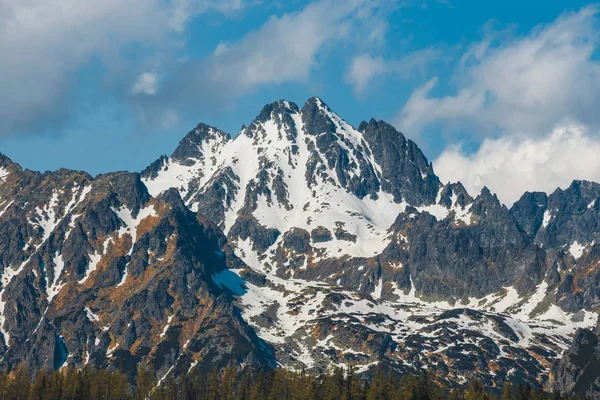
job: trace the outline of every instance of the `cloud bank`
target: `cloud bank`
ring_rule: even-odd
[[[436,124],[442,127],[449,138],[462,134],[475,141],[483,140],[478,150],[470,154],[457,145],[450,145],[434,162],[437,174],[445,181],[461,181],[472,194],[477,194],[483,186],[488,186],[505,204],[510,205],[526,191],[552,192],[558,187],[566,187],[575,179],[600,181],[600,70],[600,64],[595,56],[600,38],[598,28],[597,7],[588,7],[576,12],[566,13],[550,24],[537,27],[523,37],[508,37],[506,32],[492,32],[465,52],[457,65],[452,83],[457,89],[454,95],[436,97],[431,92],[439,83],[437,78],[432,78],[414,91],[394,123],[402,130],[417,135],[425,129]]]
[[[583,126],[575,124],[569,124],[555,128],[548,136],[529,138],[506,137],[498,139],[485,139],[476,153],[470,154],[464,153],[459,146],[453,146],[444,151],[434,162],[434,167],[441,180],[445,182],[461,181],[471,194],[478,194],[485,185],[497,194],[501,201],[509,207],[527,191],[539,191],[551,193],[558,187],[567,188],[574,179],[600,182],[600,141]]]
[[[600,36],[597,27],[597,7],[587,7],[578,12],[564,14],[551,24],[535,28],[525,37],[513,38],[497,33],[472,46],[463,56],[460,64],[455,72],[456,94],[437,98],[430,93],[439,81],[435,77],[415,90],[395,121],[400,128],[409,132],[419,132],[426,126],[437,123],[470,123],[480,127],[500,129],[507,134],[543,135],[565,118],[592,126],[600,126],[600,114],[597,110],[600,105],[600,64],[593,56],[598,47]]]

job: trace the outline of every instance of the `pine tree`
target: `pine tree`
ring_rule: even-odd
[[[11,383],[11,388],[9,392],[12,391],[15,400],[24,400],[28,399],[31,382],[31,378],[29,372],[26,370],[22,369],[16,372],[15,377]]]
[[[35,382],[31,385],[28,396],[28,400],[44,400],[45,392],[47,388],[47,373],[44,371],[40,371],[36,377]]]
[[[251,384],[251,379],[252,375],[248,372],[241,372],[241,379],[238,373],[236,377],[237,383],[236,387],[237,391],[237,397],[236,395],[237,400],[250,400]]]
[[[342,398],[343,391],[344,385],[344,372],[338,368],[331,373],[327,373],[322,376],[322,383],[320,389],[320,398],[323,400],[337,400]]]
[[[551,399],[554,400],[562,400],[562,398],[561,394],[557,391],[553,392]]]
[[[11,382],[8,377],[7,375],[1,374],[0,375],[0,400],[5,400],[7,399],[9,387]]]
[[[311,375],[304,370],[298,373],[283,369],[277,369],[265,371],[237,370],[233,364],[221,372],[215,370],[207,376],[198,368],[183,376],[170,376],[162,382],[161,387],[156,387],[153,373],[145,367],[139,367],[133,391],[126,376],[118,372],[85,368],[81,370],[70,368],[52,372],[40,371],[33,381],[25,371],[16,371],[13,376],[0,373],[0,400],[106,400],[110,399],[129,400],[222,400],[378,400],[437,400],[441,399],[462,400],[484,400],[497,398],[490,394],[491,388],[486,388],[478,380],[472,380],[466,388],[456,388],[451,390],[440,384],[427,372],[417,376],[406,376],[400,380],[380,367],[376,370],[370,383],[365,380],[363,384],[352,367],[345,372],[341,368],[319,376]],[[534,389],[526,385],[514,390],[511,382],[503,384],[500,400],[563,400],[559,393],[546,393],[540,388]]]
[[[348,369],[346,376],[345,391],[344,396],[344,400],[363,400],[365,397],[363,389],[359,381],[353,366]]]
[[[291,398],[291,388],[288,383],[288,371],[283,369],[276,369],[274,372],[273,380],[272,380],[270,389],[268,391],[269,393],[267,399],[270,400],[285,400]]]
[[[465,393],[465,400],[485,400],[490,399],[488,395],[485,391],[482,385],[478,380],[474,379],[470,383]]]
[[[216,369],[211,372],[208,378],[208,393],[207,400],[222,400],[221,393],[221,387],[219,373]]]
[[[295,400],[315,400],[315,384],[314,380],[312,376],[306,373],[304,367],[299,374],[293,374],[298,376],[296,376],[292,385],[294,389],[293,398]]]
[[[191,390],[194,399],[203,400],[208,400],[208,388],[207,379],[206,375],[201,372],[199,368],[193,368],[188,374],[188,378],[190,382]]]
[[[513,400],[515,399],[513,385],[509,382],[505,382],[502,393],[501,398],[501,400]]]
[[[156,385],[156,380],[154,375],[147,366],[141,366],[137,369],[136,386],[136,399],[141,400],[147,399],[150,394],[152,390]]]
[[[518,399],[521,400],[530,400],[532,397],[532,392],[531,388],[529,384],[525,384],[527,385],[519,385],[518,394]]]
[[[463,400],[463,398],[462,394],[459,390],[455,389],[454,389],[452,390],[451,390],[448,396],[448,400]]]
[[[221,389],[221,396],[222,400],[235,400],[235,383],[237,372],[234,366],[232,365],[223,370]]]
[[[366,400],[387,400],[386,388],[387,384],[385,374],[381,368],[377,368],[374,374],[369,388],[366,394]]]
[[[250,400],[262,400],[266,399],[267,393],[267,378],[264,373],[261,371],[257,374],[255,383],[252,387],[250,391]]]
[[[48,379],[48,387],[46,388],[45,399],[54,399],[58,400],[63,398],[62,388],[63,384],[63,374],[57,371],[53,371],[55,372],[49,374]]]

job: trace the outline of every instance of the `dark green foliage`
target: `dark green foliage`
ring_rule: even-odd
[[[478,380],[471,380],[466,387],[452,389],[437,382],[427,371],[419,376],[408,376],[399,378],[382,369],[377,369],[369,382],[361,380],[354,369],[347,370],[337,369],[318,376],[281,369],[265,371],[246,371],[231,366],[220,371],[216,370],[207,375],[193,369],[187,376],[178,378],[167,377],[158,384],[153,372],[144,367],[139,368],[134,382],[128,381],[126,377],[118,372],[69,369],[51,372],[41,372],[33,379],[24,371],[8,376],[0,374],[0,400],[107,400],[111,399],[136,400],[328,400],[438,400],[446,399],[463,400],[560,400],[574,398],[542,392],[527,386],[514,387],[509,383],[505,384],[502,390],[486,388]]]

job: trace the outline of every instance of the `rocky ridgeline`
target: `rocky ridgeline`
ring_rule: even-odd
[[[255,120],[235,137],[201,123],[185,137],[172,155],[161,157],[140,174],[114,173],[93,178],[84,173],[64,170],[42,174],[22,169],[4,157],[0,160],[0,229],[2,368],[10,371],[22,366],[32,369],[92,365],[132,372],[139,363],[150,365],[160,377],[234,362],[242,366],[282,365],[289,368],[318,370],[351,364],[366,373],[380,363],[406,374],[429,368],[442,380],[459,385],[474,376],[499,388],[507,380],[572,390],[583,362],[567,365],[568,356],[558,361],[565,350],[576,354],[582,333],[596,328],[600,301],[600,239],[600,184],[578,181],[551,194],[527,193],[509,209],[486,188],[473,198],[460,183],[442,184],[418,146],[384,121],[363,122],[355,129],[315,97],[301,107],[284,100],[265,106]]]
[[[2,269],[1,308],[2,312],[1,367],[8,371],[23,367],[30,370],[57,369],[68,365],[118,369],[134,373],[137,363],[148,363],[160,376],[197,365],[208,370],[232,361],[263,365],[272,359],[269,347],[259,339],[211,278],[214,274],[241,263],[232,252],[220,230],[201,216],[187,209],[176,190],[168,190],[152,199],[137,173],[116,173],[93,177],[81,172],[63,170],[43,174],[25,170],[3,158],[0,190],[0,264]]]
[[[576,333],[572,343],[568,350],[564,353],[562,359],[553,366],[550,377],[550,382],[548,386],[552,389],[562,391],[566,393],[576,393],[583,397],[596,398],[600,397],[600,339],[599,334],[600,330],[597,327],[594,331],[587,329],[579,329]]]

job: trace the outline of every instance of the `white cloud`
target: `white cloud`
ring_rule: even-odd
[[[169,44],[173,34],[178,35],[192,16],[211,10],[227,13],[240,8],[244,2],[240,0],[215,1],[163,0],[113,0],[91,1],[69,0],[0,0],[0,95],[0,135],[10,134],[46,128],[48,124],[59,124],[68,115],[72,91],[76,87],[77,73],[94,59],[109,66],[112,72],[123,73],[127,66],[120,50],[130,45],[157,46]]]
[[[273,16],[257,30],[248,34],[239,41],[231,43],[220,43],[210,58],[202,61],[209,74],[211,81],[228,86],[233,90],[242,92],[257,85],[293,81],[302,81],[308,79],[311,70],[317,62],[316,56],[329,41],[347,38],[350,34],[350,27],[368,17],[372,5],[360,0],[340,1],[324,0],[309,4],[303,11],[285,14],[279,17]]]
[[[266,83],[280,83],[284,81],[306,79],[311,68],[315,62],[315,55],[325,41],[343,33],[340,22],[357,6],[351,3],[340,7],[331,2],[312,3],[300,13],[286,14],[280,17],[271,17],[259,30],[250,33],[238,42],[229,44],[221,44],[209,60],[212,78],[216,81],[244,88]]]
[[[396,120],[396,125],[402,130],[416,134],[424,127],[433,123],[456,124],[464,123],[475,124],[486,129],[496,128],[508,134],[542,135],[565,118],[592,126],[600,126],[600,63],[592,57],[598,46],[600,35],[596,28],[597,7],[587,7],[578,12],[564,14],[551,24],[534,28],[527,36],[511,39],[497,33],[491,35],[475,45],[465,53],[455,74],[457,86],[456,94],[443,97],[435,97],[430,93],[437,82],[435,78],[414,91]]]
[[[292,82],[305,83],[310,81],[312,71],[318,67],[320,58],[329,50],[342,43],[364,42],[366,36],[374,31],[375,24],[389,8],[382,6],[394,0],[369,1],[365,0],[350,0],[342,2],[334,0],[321,0],[309,4],[302,10],[273,16],[257,29],[248,33],[237,41],[220,42],[208,57],[190,60],[164,80],[155,96],[140,99],[139,115],[146,117],[146,122],[152,124],[154,118],[159,118],[165,107],[174,107],[180,111],[187,108],[193,110],[201,107],[229,106],[231,100],[238,98],[260,87]]]
[[[399,128],[415,137],[423,127],[428,124],[437,121],[442,121],[446,122],[460,117],[477,119],[482,117],[483,109],[485,102],[485,92],[469,88],[461,90],[456,96],[448,97],[440,99],[428,96],[430,92],[438,82],[438,78],[436,77],[431,79],[422,86],[414,90],[409,99],[396,123]]]
[[[552,192],[558,187],[567,187],[575,179],[600,181],[600,75],[600,64],[595,55],[600,40],[596,7],[588,7],[576,12],[563,14],[552,23],[535,28],[525,36],[508,38],[509,32],[489,32],[483,40],[468,49],[458,63],[451,83],[457,87],[455,93],[446,97],[431,94],[439,79],[433,78],[415,90],[396,120],[396,126],[412,135],[417,135],[430,124],[441,124],[447,139],[456,133],[475,141],[493,132],[495,138],[485,138],[476,152],[469,154],[456,145],[449,145],[434,162],[435,170],[443,181],[461,181],[470,193],[477,195],[484,186],[488,186],[505,204],[510,205],[526,191]]]
[[[156,93],[157,89],[157,84],[158,76],[154,73],[142,73],[135,82],[132,88],[132,94],[142,94],[152,95]]]
[[[384,4],[393,4],[395,0],[351,0],[347,1],[325,0],[313,2],[300,11],[271,17],[264,25],[236,41],[219,43],[212,54],[202,59],[190,60],[185,53],[186,28],[193,17],[210,11],[227,15],[235,13],[260,0],[108,0],[84,2],[77,0],[0,0],[0,131],[0,135],[39,131],[59,126],[70,118],[81,71],[92,62],[103,66],[103,90],[112,90],[125,97],[135,107],[137,114],[146,120],[173,121],[173,115],[187,107],[194,109],[200,101],[210,105],[221,105],[220,100],[239,97],[261,85],[310,81],[310,72],[319,64],[319,57],[330,44],[340,40],[361,40],[376,43],[386,28],[378,14]],[[135,55],[128,60],[132,47]]]
[[[485,139],[475,154],[465,154],[457,145],[446,149],[434,162],[434,169],[443,182],[453,182],[460,181],[472,195],[478,194],[483,186],[487,186],[492,192],[496,192],[501,201],[510,206],[526,191],[535,191],[552,192],[558,187],[567,188],[574,179],[600,181],[600,141],[585,128],[576,124],[565,124],[556,128],[547,136],[532,138],[505,137],[498,139]]]
[[[369,84],[378,76],[386,74],[397,74],[404,78],[406,78],[415,72],[424,73],[428,64],[439,57],[440,51],[433,48],[430,48],[410,53],[397,60],[385,60],[382,56],[374,57],[365,54],[354,57],[346,73],[346,81],[352,85],[355,95],[362,95],[366,90]]]
[[[172,12],[171,25],[177,32],[182,32],[189,21],[193,16],[205,13],[209,11],[213,11],[227,15],[229,15],[244,9],[251,3],[255,3],[257,0],[175,0],[171,2]]]
[[[355,94],[363,93],[367,86],[375,76],[382,74],[386,71],[386,66],[382,57],[378,57],[374,58],[367,55],[356,56],[352,61],[347,74],[346,79],[353,87]]]

